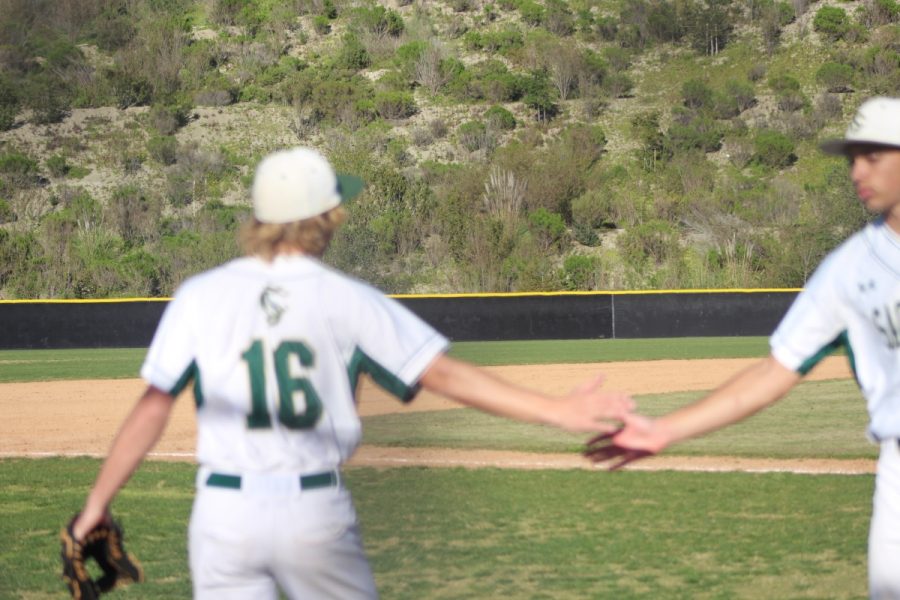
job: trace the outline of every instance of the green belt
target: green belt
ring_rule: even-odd
[[[330,471],[320,473],[300,476],[299,481],[301,490],[307,490],[328,487],[332,487],[338,485],[338,475],[337,471]],[[216,473],[211,473],[205,482],[209,486],[236,489],[241,489],[241,476]]]

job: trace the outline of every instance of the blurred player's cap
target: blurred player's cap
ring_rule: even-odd
[[[256,170],[251,191],[254,215],[262,223],[287,223],[313,217],[328,211],[359,194],[364,184],[362,180],[354,176],[336,174],[325,157],[313,149],[301,147],[271,153],[261,161]]]
[[[848,127],[844,138],[826,141],[821,145],[821,149],[828,154],[841,155],[846,155],[850,146],[867,144],[900,148],[900,98],[877,97],[865,101],[859,108],[854,118]]]

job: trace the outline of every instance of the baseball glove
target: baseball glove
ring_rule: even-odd
[[[61,557],[63,565],[62,578],[66,583],[74,600],[90,600],[99,598],[100,594],[110,591],[117,585],[144,581],[143,571],[137,560],[125,551],[123,544],[124,534],[121,525],[109,515],[85,536],[84,540],[80,542],[74,537],[72,529],[77,514],[61,532]],[[91,557],[95,560],[102,574],[98,579],[92,579],[86,564]]]

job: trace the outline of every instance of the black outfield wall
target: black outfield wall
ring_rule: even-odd
[[[436,296],[397,296],[398,300],[453,341],[636,338],[769,335],[796,296],[797,290],[759,291],[627,293],[619,292]],[[167,300],[122,300],[118,301],[0,301],[0,349],[96,348],[105,347],[143,347],[148,346]]]

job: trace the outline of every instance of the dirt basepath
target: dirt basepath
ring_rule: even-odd
[[[0,423],[0,457],[72,455],[103,456],[118,426],[145,385],[140,379],[0,384],[0,410],[5,417]],[[685,360],[489,367],[492,372],[523,385],[558,394],[601,372],[606,375],[605,387],[640,394],[711,389],[753,361],[749,359]],[[399,449],[362,446],[350,464],[383,467],[408,465],[439,466],[589,469],[594,468],[580,456],[487,451],[469,451],[431,448],[407,448]],[[736,459],[725,457],[683,458],[661,456],[635,464],[632,469],[724,470],[863,473],[874,472],[873,461],[834,461],[812,460],[786,461]],[[158,459],[192,460],[195,440],[195,421],[192,402],[184,395],[177,404],[167,431],[151,456]],[[425,392],[409,405],[403,405],[369,382],[364,380],[360,395],[359,412],[363,416],[402,412],[459,409],[457,404]],[[846,378],[851,376],[844,359],[832,356],[818,366],[808,379],[815,380]]]

